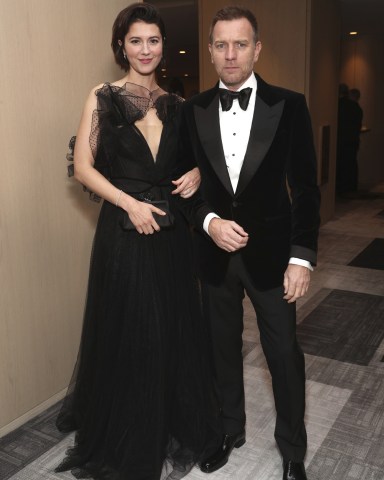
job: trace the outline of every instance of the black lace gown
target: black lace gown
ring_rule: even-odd
[[[177,160],[177,114],[181,100],[160,90],[151,93],[142,87],[127,83],[123,88],[107,84],[97,91],[98,109],[94,113],[90,140],[95,159],[95,167],[120,188],[137,198],[168,199],[175,218],[174,227],[148,236],[132,231],[123,230],[121,226],[123,210],[108,202],[103,203],[94,240],[81,346],[74,375],[57,422],[58,428],[63,432],[76,431],[75,444],[56,471],[71,470],[75,477],[115,480],[143,480],[178,479],[186,475],[218,437],[216,410],[211,376],[207,328],[200,313],[199,292],[194,272],[189,228],[177,209],[172,195],[171,176]],[[150,107],[154,108],[164,125],[156,162],[147,143],[134,122],[142,118]]]

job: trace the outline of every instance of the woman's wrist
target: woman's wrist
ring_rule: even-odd
[[[118,206],[124,210],[128,212],[133,206],[136,201],[133,197],[123,191],[122,192],[119,198]]]
[[[118,207],[119,205],[120,199],[123,193],[123,190],[119,190],[117,194],[116,199],[115,206]]]

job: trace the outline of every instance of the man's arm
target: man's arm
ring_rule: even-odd
[[[292,212],[291,258],[284,275],[284,298],[291,304],[306,293],[309,287],[310,277],[310,271],[317,261],[317,241],[320,222],[319,210],[320,202],[320,195],[317,183],[317,164],[310,117],[306,104],[304,96],[300,96],[293,118],[292,146],[287,177],[291,192]]]
[[[320,194],[317,182],[317,164],[310,117],[306,104],[304,96],[300,94],[292,120],[292,134],[290,158],[288,166],[287,176],[291,197],[292,227],[290,256],[305,260],[316,266],[317,260],[317,242],[320,223],[319,209],[320,205]]]

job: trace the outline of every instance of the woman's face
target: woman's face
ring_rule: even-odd
[[[153,73],[160,62],[162,58],[163,48],[163,42],[159,28],[156,24],[148,24],[142,21],[137,21],[130,26],[130,28],[125,37],[123,47],[127,57],[131,69],[141,75],[149,75]]]

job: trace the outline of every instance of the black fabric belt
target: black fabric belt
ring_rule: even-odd
[[[142,200],[158,200],[163,199],[175,188],[170,178],[160,180],[159,182],[153,183],[146,180],[136,179],[118,178],[120,179],[110,179],[112,184],[135,198]]]

